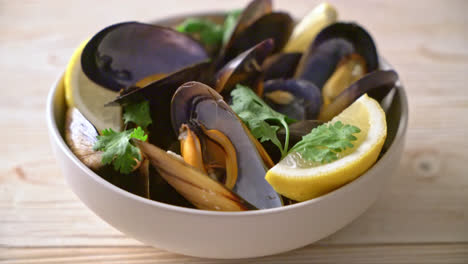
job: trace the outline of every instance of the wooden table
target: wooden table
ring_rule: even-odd
[[[307,247],[280,255],[245,261],[255,263],[468,263],[468,14],[468,1],[342,1],[333,1],[339,11],[342,19],[359,21],[371,31],[381,52],[397,69],[403,82],[406,86],[410,104],[410,119],[406,148],[399,170],[374,206],[351,224],[333,235]],[[2,82],[0,101],[1,130],[0,159],[0,263],[214,263],[219,261],[186,257],[146,246],[122,234],[102,221],[83,205],[64,183],[50,148],[45,122],[45,107],[46,95],[55,79],[64,69],[74,49],[81,41],[107,25],[120,21],[131,20],[149,21],[178,13],[231,9],[244,6],[246,1],[154,1],[0,1],[0,74]],[[291,11],[294,16],[301,18],[317,1],[277,1],[276,5],[281,9]]]

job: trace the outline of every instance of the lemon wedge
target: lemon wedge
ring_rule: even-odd
[[[277,192],[291,199],[299,201],[303,201],[320,196],[340,187],[358,177],[373,165],[377,159],[387,135],[386,121],[385,114],[378,102],[369,97],[365,94],[329,122],[333,123],[340,121],[345,124],[353,125],[360,128],[361,132],[354,135],[358,138],[353,143],[354,147],[346,150],[340,153],[339,159],[327,164],[312,164],[303,160],[298,153],[290,153],[280,162],[268,171],[265,178],[273,187]]]
[[[291,36],[284,49],[284,52],[303,52],[308,49],[311,43],[315,38],[318,33],[324,28],[329,25],[337,21],[338,14],[336,10],[333,6],[325,2],[320,4],[312,10],[295,26]]]
[[[81,64],[81,55],[83,50],[86,45],[87,41],[84,41],[75,51],[70,60],[66,70],[64,78],[65,96],[66,102],[69,107],[75,107],[95,126],[98,131],[101,131],[107,128],[111,128],[115,131],[120,131],[122,127],[122,120],[121,115],[122,111],[120,106],[116,106],[104,107],[104,105],[117,97],[118,93],[101,86],[90,80],[83,72]]]

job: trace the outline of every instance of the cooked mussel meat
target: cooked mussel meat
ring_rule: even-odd
[[[279,79],[275,80],[271,80],[264,83],[264,97],[266,102],[274,109],[279,112],[284,114],[289,117],[297,120],[316,119],[321,107],[321,97],[320,90],[312,83],[306,80],[292,79],[286,80]]]
[[[231,142],[234,148],[237,162],[237,179],[232,190],[241,197],[253,205],[258,208],[271,208],[281,206],[281,200],[279,196],[265,180],[264,177],[267,169],[258,151],[255,142],[251,141],[250,133],[236,115],[217,92],[208,86],[198,82],[189,82],[178,88],[172,100],[171,115],[172,113],[172,124],[175,131],[179,132],[181,128],[185,124],[195,123],[204,130],[204,135],[208,131],[215,133],[221,134]],[[224,144],[216,141],[224,150],[227,155],[230,155],[226,147],[228,144]],[[228,177],[227,182],[232,178],[236,177]],[[194,147],[199,147],[195,143]]]
[[[355,82],[341,93],[328,105],[324,106],[321,111],[318,119],[324,122],[326,122],[330,120],[354,102],[357,98],[366,93],[370,96],[378,100],[382,100],[395,85],[398,79],[398,75],[395,71],[391,70],[386,71],[382,70],[378,70],[364,76],[364,77]]]
[[[143,153],[147,156],[151,163],[165,180],[183,196],[198,208],[208,210],[233,211],[242,211],[256,208],[218,182],[214,180],[207,175],[183,161],[180,157],[169,153],[147,142],[139,141],[137,144]]]
[[[296,73],[297,78],[309,80],[321,89],[334,73],[340,74],[347,73],[351,75],[358,75],[353,78],[348,78],[351,82],[362,77],[363,74],[376,70],[379,64],[376,48],[373,39],[364,28],[354,23],[345,23],[339,22],[331,25],[325,28],[319,33],[302,58]],[[342,81],[341,87],[347,87],[351,84]],[[345,68],[341,70],[337,70],[341,67]],[[339,88],[341,91],[345,88]]]

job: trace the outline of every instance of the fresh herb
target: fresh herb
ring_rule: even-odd
[[[123,117],[125,124],[132,122],[138,126],[140,126],[144,129],[146,129],[146,127],[152,123],[151,117],[150,114],[150,109],[149,102],[145,100],[144,100],[140,102],[133,102],[128,104],[124,106],[124,112]]]
[[[277,112],[272,109],[249,88],[238,84],[235,89],[231,92],[232,100],[232,109],[236,112],[239,117],[247,126],[250,130],[253,136],[263,142],[270,140],[274,144],[278,147],[283,157],[287,154],[289,139],[289,129],[288,124],[293,122],[296,120],[291,119],[284,115]],[[283,126],[286,132],[286,136],[284,144],[284,147],[277,137],[276,133],[279,127],[278,125]]]
[[[337,153],[344,151],[347,148],[351,148],[355,146],[350,142],[357,140],[357,138],[352,134],[360,133],[361,130],[357,127],[348,124],[344,125],[340,120],[332,124],[324,124],[319,126],[306,135],[296,144],[289,150],[289,153],[296,152],[300,154],[303,159],[319,163],[328,163],[338,159]]]
[[[131,142],[132,137],[146,142],[147,136],[141,127],[136,127],[138,128],[128,130],[121,132],[116,132],[109,128],[102,131],[102,135],[97,137],[98,141],[94,144],[93,149],[103,151],[102,160],[103,165],[113,163],[114,169],[122,173],[127,174],[131,172],[137,163],[136,160],[141,160],[141,155],[138,147],[134,146]]]
[[[200,41],[207,45],[217,45],[221,43],[223,38],[224,31],[223,30],[223,26],[217,24],[209,20],[205,19],[192,18],[188,18],[183,22],[176,28],[179,32],[191,34],[196,35],[200,38]]]
[[[242,11],[243,10],[234,10],[227,13],[224,23],[220,25],[211,21],[207,19],[193,18],[189,18],[185,20],[180,24],[176,28],[177,31],[191,35],[198,39],[207,46],[218,46],[226,43],[229,39],[236,25],[238,18]]]
[[[237,23],[239,17],[243,10],[242,9],[238,9],[227,13],[223,26],[224,30],[222,39],[222,43],[225,44],[228,42],[232,34]]]

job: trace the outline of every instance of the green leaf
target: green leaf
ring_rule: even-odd
[[[221,44],[224,32],[223,30],[223,26],[217,24],[211,21],[206,19],[192,18],[188,18],[175,28],[180,32],[189,34],[197,38],[197,37],[206,45],[216,45]]]
[[[140,150],[129,141],[133,138],[145,141],[148,136],[144,134],[144,130],[140,127],[137,128],[120,132],[116,132],[109,128],[102,131],[102,135],[97,137],[98,140],[93,147],[94,150],[99,150],[103,151],[102,160],[102,164],[113,164],[114,169],[122,173],[127,174],[131,172],[137,163],[135,159],[141,160]]]
[[[204,45],[209,46],[215,46],[227,43],[237,23],[238,18],[242,12],[242,9],[238,9],[227,13],[226,17],[222,26],[207,19],[193,18],[189,18],[185,20],[180,24],[176,28],[177,31],[188,34],[195,38],[200,40]]]
[[[229,40],[233,32],[235,27],[237,24],[238,19],[243,10],[242,9],[238,9],[227,13],[224,23],[223,27],[224,29],[222,40],[223,45],[227,43]]]
[[[320,163],[328,163],[338,159],[338,153],[353,147],[352,141],[356,141],[358,139],[353,135],[361,132],[360,128],[348,124],[344,125],[340,120],[332,124],[324,124],[315,128],[307,135],[303,136],[302,140],[297,143],[289,150],[289,153],[296,152],[300,154],[303,159]]]
[[[140,126],[145,129],[146,127],[152,123],[152,120],[150,114],[150,109],[149,102],[145,100],[144,101],[138,102],[133,102],[128,104],[124,106],[124,112],[123,117],[125,124],[132,122],[136,124],[138,126]]]
[[[235,89],[233,89],[231,93],[232,99],[232,109],[236,112],[239,117],[247,126],[255,137],[263,142],[269,140],[271,140],[280,150],[283,156],[287,153],[289,141],[289,129],[288,124],[294,122],[295,120],[287,117],[284,115],[273,110],[248,87],[238,84]],[[286,131],[286,138],[283,146],[276,136],[276,132],[279,128],[279,126],[283,126]]]

